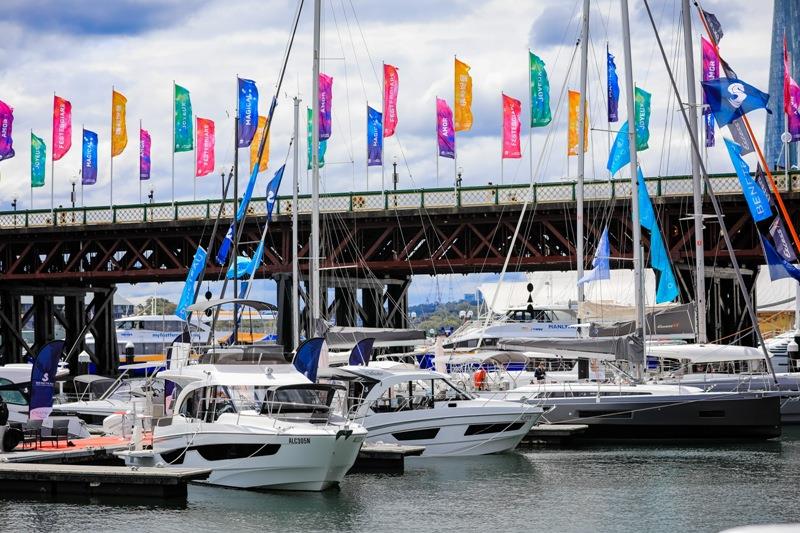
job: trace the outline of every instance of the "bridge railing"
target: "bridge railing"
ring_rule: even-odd
[[[526,201],[541,203],[567,203],[575,201],[576,182],[550,182],[537,184],[532,187],[524,184],[463,187],[456,190],[450,188],[334,193],[320,195],[320,211],[324,213],[374,211],[402,209],[426,209],[520,204]],[[107,224],[159,222],[216,218],[219,208],[219,199],[208,200],[92,207],[84,207],[0,212],[0,229],[23,227],[72,226]],[[616,198],[629,198],[631,191],[630,179],[585,182],[584,195],[586,201],[607,201]],[[651,197],[679,197],[692,195],[692,181],[690,176],[646,178],[646,184]],[[735,173],[710,176],[716,194],[741,194],[741,187]],[[783,174],[775,176],[776,186],[783,192],[800,191],[800,173],[792,175],[789,181]],[[265,198],[252,198],[247,214],[254,216],[266,216]],[[274,214],[291,214],[293,208],[291,196],[279,196]],[[312,211],[311,195],[301,195],[298,199],[298,213],[307,214]],[[223,217],[233,217],[233,200],[224,205]]]

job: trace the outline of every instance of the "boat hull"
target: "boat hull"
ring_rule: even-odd
[[[691,395],[666,398],[599,398],[579,398],[544,400],[545,413],[542,418],[543,423],[558,424],[585,424],[589,429],[579,438],[594,439],[695,440],[735,439],[769,439],[781,436],[780,397],[753,394],[721,396],[699,399]]]
[[[517,408],[507,408],[489,409],[482,407],[457,407],[458,413],[455,408],[442,407],[437,409],[399,412],[389,414],[375,413],[360,422],[370,431],[367,440],[372,443],[382,442],[425,447],[422,457],[469,456],[503,453],[514,449],[529,432],[541,415],[541,410],[536,408],[522,411]]]
[[[265,490],[321,491],[338,485],[355,461],[366,434],[363,429],[332,431],[325,434],[314,433],[270,434],[220,430],[209,430],[206,426],[202,432],[186,432],[176,431],[167,436],[155,437],[153,447],[154,453],[153,464],[163,463],[182,468],[212,468],[209,478],[201,483],[241,489]]]

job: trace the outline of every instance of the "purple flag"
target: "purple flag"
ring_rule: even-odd
[[[716,50],[713,44],[701,36],[702,56],[702,77],[703,81],[708,81],[719,78],[719,58]],[[703,119],[705,126],[705,147],[713,147],[715,143],[715,125],[714,116],[706,105],[703,110]],[[703,103],[706,104],[706,97],[703,93]]]
[[[769,232],[773,239],[776,250],[782,258],[789,262],[794,262],[797,258],[791,242],[790,238],[780,217],[776,217],[771,225],[770,224]]]
[[[332,96],[332,88],[333,78],[320,72],[319,77],[319,141],[330,139],[331,134],[332,124],[331,116]]]
[[[13,119],[13,109],[2,101],[0,101],[0,161],[14,157],[15,153],[13,149],[12,131]]]
[[[437,98],[436,102],[437,114],[437,133],[439,152],[439,156],[454,159],[455,157],[455,135],[452,111],[444,99]]]
[[[140,128],[140,180],[150,180],[151,164],[151,159],[150,155],[151,149],[151,137],[148,131]]]

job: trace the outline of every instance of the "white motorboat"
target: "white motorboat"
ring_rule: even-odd
[[[542,408],[509,402],[480,399],[456,387],[446,375],[428,370],[412,369],[391,369],[392,362],[367,366],[343,366],[320,371],[320,376],[347,384],[347,407],[351,417],[369,430],[368,441],[425,446],[424,456],[461,456],[491,454],[513,450],[526,435],[542,414]]]

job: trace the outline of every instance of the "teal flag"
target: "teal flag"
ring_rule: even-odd
[[[311,151],[312,143],[312,110],[307,107],[307,158],[308,160],[307,169],[311,171],[312,165],[312,155]],[[319,166],[320,168],[324,167],[324,158],[327,146],[327,140],[319,140]]]
[[[175,89],[174,96],[174,152],[184,152],[193,150],[193,128],[192,109],[190,96],[190,92],[186,89],[178,85],[174,85]]]
[[[650,134],[649,129],[651,94],[637,87],[635,90],[635,113],[636,135],[636,147],[637,151],[641,151],[647,149]]]
[[[31,187],[41,187],[45,185],[46,151],[46,146],[43,140],[32,133],[31,134]]]
[[[531,114],[531,127],[540,127],[548,125],[552,119],[550,106],[549,83],[544,62],[537,56],[529,50],[530,78]]]
[[[650,260],[651,266],[656,272],[657,283],[656,292],[656,303],[671,302],[679,296],[679,291],[672,267],[670,258],[663,240],[656,216],[645,182],[641,169],[638,168],[638,192],[639,216],[641,226],[650,232]]]

